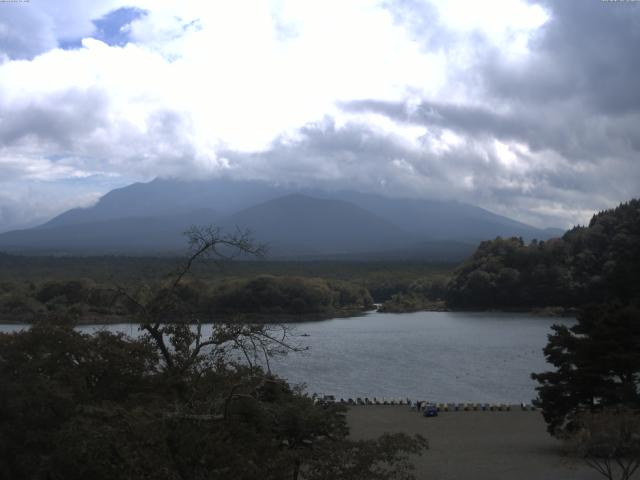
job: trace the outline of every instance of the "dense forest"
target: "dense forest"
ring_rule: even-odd
[[[212,262],[207,260],[194,264],[190,275],[181,286],[180,293],[185,302],[190,302],[189,314],[197,314],[202,321],[215,321],[240,315],[257,320],[317,319],[350,314],[372,309],[374,302],[382,303],[396,296],[414,292],[424,293],[433,284],[441,293],[454,266],[447,264],[392,262],[272,262],[260,261]],[[157,259],[133,257],[26,257],[0,254],[0,322],[31,322],[45,314],[68,315],[81,323],[130,321],[124,300],[116,294],[119,288],[136,291],[160,287],[169,281],[183,259],[166,257]]]
[[[255,277],[232,279],[214,282],[198,280],[185,281],[176,292],[183,306],[182,310],[172,313],[184,317],[195,316],[202,321],[218,321],[241,315],[258,320],[262,318],[283,321],[288,316],[316,316],[320,318],[353,313],[373,309],[373,301],[367,289],[349,282],[310,277],[260,275]],[[53,280],[40,283],[0,283],[0,319],[7,322],[31,322],[45,315],[66,316],[79,322],[98,322],[131,321],[126,298],[119,294],[120,287],[116,284],[100,284],[90,280]],[[161,290],[167,287],[166,282],[152,282],[132,285],[127,289],[142,293],[150,289]]]
[[[526,244],[519,238],[501,239],[482,242],[472,257],[463,263],[447,287],[446,298],[448,306],[452,308],[526,308],[552,306],[575,307],[592,302],[616,302],[627,303],[640,298],[640,200],[634,199],[615,208],[595,214],[587,227],[574,227],[560,238]]]

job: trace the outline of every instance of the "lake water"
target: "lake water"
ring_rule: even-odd
[[[426,312],[397,314],[371,312],[363,316],[306,323],[290,324],[298,336],[297,341],[309,347],[307,352],[293,354],[272,361],[272,370],[294,383],[306,383],[308,391],[340,397],[374,397],[423,399],[438,402],[500,402],[511,403],[530,402],[535,396],[535,383],[530,378],[530,373],[548,370],[542,351],[553,323],[572,324],[575,320],[510,313]],[[122,331],[134,337],[137,333],[136,325],[82,326],[83,331],[94,331],[99,328]],[[0,325],[0,332],[25,328],[16,325]]]

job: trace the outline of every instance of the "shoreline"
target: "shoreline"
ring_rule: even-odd
[[[225,314],[200,322],[202,324],[231,323],[240,320],[245,323],[267,324],[310,323],[339,318],[359,317],[377,311],[373,308],[366,310],[348,309],[324,313],[322,312],[307,314]],[[90,314],[74,319],[71,323],[84,326],[88,325],[141,324],[135,318],[129,315],[99,314]],[[7,315],[0,315],[0,324],[13,325],[32,325],[46,320],[46,314],[34,320],[34,316],[27,318],[17,318]],[[185,322],[196,325],[198,322],[192,321]],[[165,321],[159,323],[171,323]]]
[[[389,310],[384,308],[384,304],[381,304],[376,311],[380,313],[394,313],[398,314],[405,313],[428,312],[468,312],[525,313],[536,316],[547,317],[557,317],[562,318],[575,317],[579,307],[568,307],[554,306],[523,308],[502,308],[498,307],[492,308],[451,308],[442,303],[435,302],[432,306],[415,310],[411,309],[401,310]]]
[[[268,324],[311,323],[340,318],[359,317],[374,312],[382,314],[396,314],[426,312],[439,312],[463,313],[467,312],[498,313],[519,313],[542,317],[570,318],[576,316],[576,308],[550,307],[526,309],[452,309],[439,306],[432,309],[410,310],[400,312],[380,310],[380,306],[365,310],[349,309],[331,312],[321,312],[306,314],[231,314],[221,315],[217,318],[201,321],[202,324],[227,323],[234,321],[241,320],[246,323]],[[140,324],[130,315],[98,314],[90,314],[74,319],[73,323],[77,325],[102,325],[125,324]],[[41,321],[43,317],[34,321],[34,315],[30,315],[29,318],[16,318],[10,315],[0,315],[0,324],[13,325],[32,325]],[[199,322],[188,322],[195,325]]]

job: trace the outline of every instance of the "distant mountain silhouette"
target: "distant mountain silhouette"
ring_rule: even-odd
[[[437,240],[447,240],[454,239],[458,241],[475,243],[500,236],[506,237],[515,236],[528,240],[535,238],[544,240],[564,233],[554,234],[468,204],[455,201],[446,201],[415,199],[393,199],[375,195],[355,192],[342,192],[334,194],[335,198],[343,199],[375,213],[404,229],[426,238]]]
[[[353,204],[339,200],[319,199],[300,194],[289,194],[241,211],[222,220],[220,224],[228,230],[237,227],[250,229],[256,238],[270,244],[272,254],[284,255],[292,253],[323,254],[341,254],[389,250],[408,245],[415,240],[414,236],[391,223]]]
[[[85,223],[131,217],[162,217],[168,215],[178,215],[200,209],[211,209],[226,215],[284,194],[281,190],[260,182],[245,181],[241,182],[219,179],[207,181],[187,181],[168,179],[156,179],[147,183],[135,183],[125,187],[113,190],[104,195],[93,207],[73,209],[61,214],[43,225],[44,227]]]
[[[0,234],[0,250],[13,252],[66,254],[117,253],[154,254],[183,252],[186,246],[182,232],[192,225],[215,224],[229,231],[239,228],[252,230],[256,239],[269,244],[271,255],[275,257],[313,257],[414,258],[461,260],[480,240],[514,236],[543,239],[561,234],[562,230],[552,229],[542,230],[461,202],[411,199],[393,199],[378,195],[347,191],[331,192],[314,189],[303,189],[254,181],[238,181],[222,178],[203,181],[192,181],[157,179],[147,183],[138,183],[106,193],[93,207],[70,210],[37,227]]]
[[[46,225],[32,229],[12,231],[0,235],[0,248],[13,252],[59,254],[95,254],[114,253],[159,254],[184,252],[186,245],[183,233],[190,225],[202,225],[215,223],[219,217],[218,213],[212,210],[200,209],[180,215],[170,215],[155,217],[132,217],[95,221],[69,224],[50,222]]]

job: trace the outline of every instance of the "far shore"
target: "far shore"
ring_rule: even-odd
[[[596,480],[602,477],[584,464],[583,460],[567,455],[562,442],[551,437],[546,431],[546,425],[539,411],[523,411],[519,409],[508,411],[470,411],[442,412],[436,417],[427,418],[406,406],[391,406],[369,405],[348,407],[347,418],[353,439],[372,439],[384,433],[403,432],[409,434],[420,434],[428,440],[430,449],[421,456],[414,459],[417,479],[443,480]]]
[[[577,308],[569,307],[554,306],[527,308],[498,307],[486,308],[475,307],[473,308],[451,308],[442,302],[433,302],[427,306],[423,306],[419,309],[408,309],[398,310],[385,308],[383,303],[377,310],[381,313],[405,313],[428,312],[478,312],[517,313],[525,313],[537,316],[552,317],[574,317],[577,312]]]
[[[375,311],[375,309],[363,310],[346,309],[329,312],[321,312],[305,314],[248,314],[244,313],[215,315],[208,319],[201,317],[201,324],[208,324],[240,321],[259,324],[282,324],[302,322],[314,322],[338,318],[344,318],[362,316],[369,312]],[[70,318],[73,323],[79,325],[101,325],[124,324],[140,324],[140,320],[131,315],[97,314],[88,314],[75,318]],[[18,317],[11,315],[0,315],[0,324],[25,324],[30,325],[46,320],[46,315],[39,316],[33,315],[22,317]],[[188,321],[194,324],[198,323],[189,319],[182,319],[179,321]],[[168,323],[167,319],[160,323]]]
[[[250,314],[244,313],[220,315],[207,319],[203,319],[200,323],[207,324],[240,321],[259,324],[278,324],[315,322],[337,318],[344,318],[362,316],[371,312],[400,314],[405,313],[430,312],[451,312],[520,313],[543,317],[574,317],[576,313],[575,308],[551,307],[528,309],[450,309],[437,306],[432,309],[410,310],[400,312],[386,311],[374,308],[366,310],[349,309],[303,314]],[[130,315],[98,314],[87,314],[80,317],[70,319],[77,325],[140,324],[139,320]],[[0,316],[0,324],[8,324],[12,325],[21,324],[31,325],[41,321],[47,315],[39,316],[35,315],[19,316],[5,314]]]

